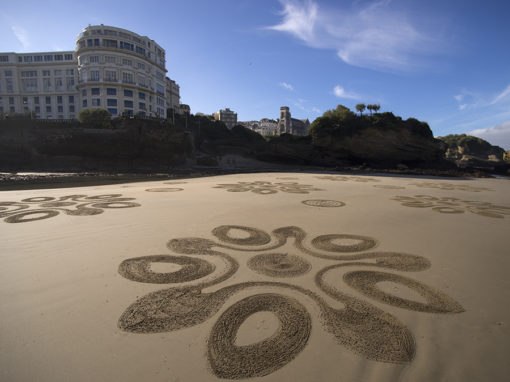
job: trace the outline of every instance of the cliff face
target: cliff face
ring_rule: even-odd
[[[492,145],[488,142],[480,138],[469,136],[465,134],[459,135],[450,135],[438,138],[446,143],[447,149],[445,155],[446,159],[450,160],[460,167],[471,167],[486,168],[503,167],[508,165],[505,161],[505,151],[501,147]]]
[[[413,119],[403,120],[390,113],[385,113],[373,116],[359,117],[349,115],[338,118],[328,116],[319,118],[313,123],[311,131],[314,145],[325,149],[339,158],[387,164],[408,164],[442,162],[446,146],[442,142],[434,138],[430,129],[427,124]]]

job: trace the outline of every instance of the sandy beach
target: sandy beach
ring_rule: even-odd
[[[212,381],[228,379],[276,381],[506,381],[510,372],[510,288],[508,247],[510,232],[510,180],[506,178],[469,179],[405,176],[275,172],[45,189],[0,191],[0,381]]]

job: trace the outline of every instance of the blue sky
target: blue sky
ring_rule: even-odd
[[[142,8],[139,1],[29,1],[3,2],[0,11],[0,52],[31,52],[74,49],[76,37],[86,25],[106,24],[128,29],[153,39],[166,49],[168,75],[181,86],[181,101],[190,105],[193,112],[212,113],[227,106],[237,112],[241,121],[278,117],[280,106],[290,106],[293,117],[314,119],[327,110],[342,104],[353,109],[357,103],[379,103],[382,111],[391,111],[406,118],[413,117],[428,122],[435,135],[472,133],[510,151],[510,0],[383,0],[379,1],[351,0],[184,0],[150,1]]]

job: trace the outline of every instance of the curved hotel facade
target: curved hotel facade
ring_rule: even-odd
[[[0,112],[11,112],[20,113],[33,112],[37,118],[76,118],[80,110],[91,108],[102,108],[108,110],[112,116],[123,115],[136,115],[166,118],[166,108],[173,108],[178,112],[180,103],[179,86],[166,76],[165,59],[165,50],[151,39],[123,29],[101,25],[86,27],[78,37],[75,51],[44,53],[0,53]]]

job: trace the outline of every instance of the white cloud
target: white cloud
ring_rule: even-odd
[[[495,126],[483,129],[479,129],[473,130],[466,134],[479,137],[486,140],[490,143],[494,145],[500,146],[506,150],[510,150],[510,121],[506,121]]]
[[[496,96],[494,98],[491,103],[491,105],[497,104],[506,98],[510,95],[510,85],[508,85],[503,91]]]
[[[22,50],[26,50],[30,47],[30,43],[28,34],[26,30],[21,27],[17,26],[11,26],[11,29],[17,39],[22,46]]]
[[[350,92],[345,91],[345,89],[339,85],[336,85],[333,90],[333,93],[336,97],[341,98],[357,100],[361,98],[358,94]]]
[[[316,107],[312,107],[311,111],[314,113],[319,114],[321,113],[321,110]]]
[[[291,91],[294,91],[294,87],[290,84],[285,82],[281,82],[279,85],[284,88]]]
[[[288,33],[298,38],[311,47],[326,49],[334,49],[342,60],[350,65],[385,70],[408,70],[417,67],[421,61],[416,57],[430,52],[431,48],[439,43],[420,31],[409,21],[409,15],[391,10],[390,1],[377,1],[361,8],[357,2],[358,9],[354,11],[350,9],[321,9],[316,2],[309,0],[303,2],[296,0],[280,0],[283,6],[283,19],[281,23],[267,28],[273,30]]]

